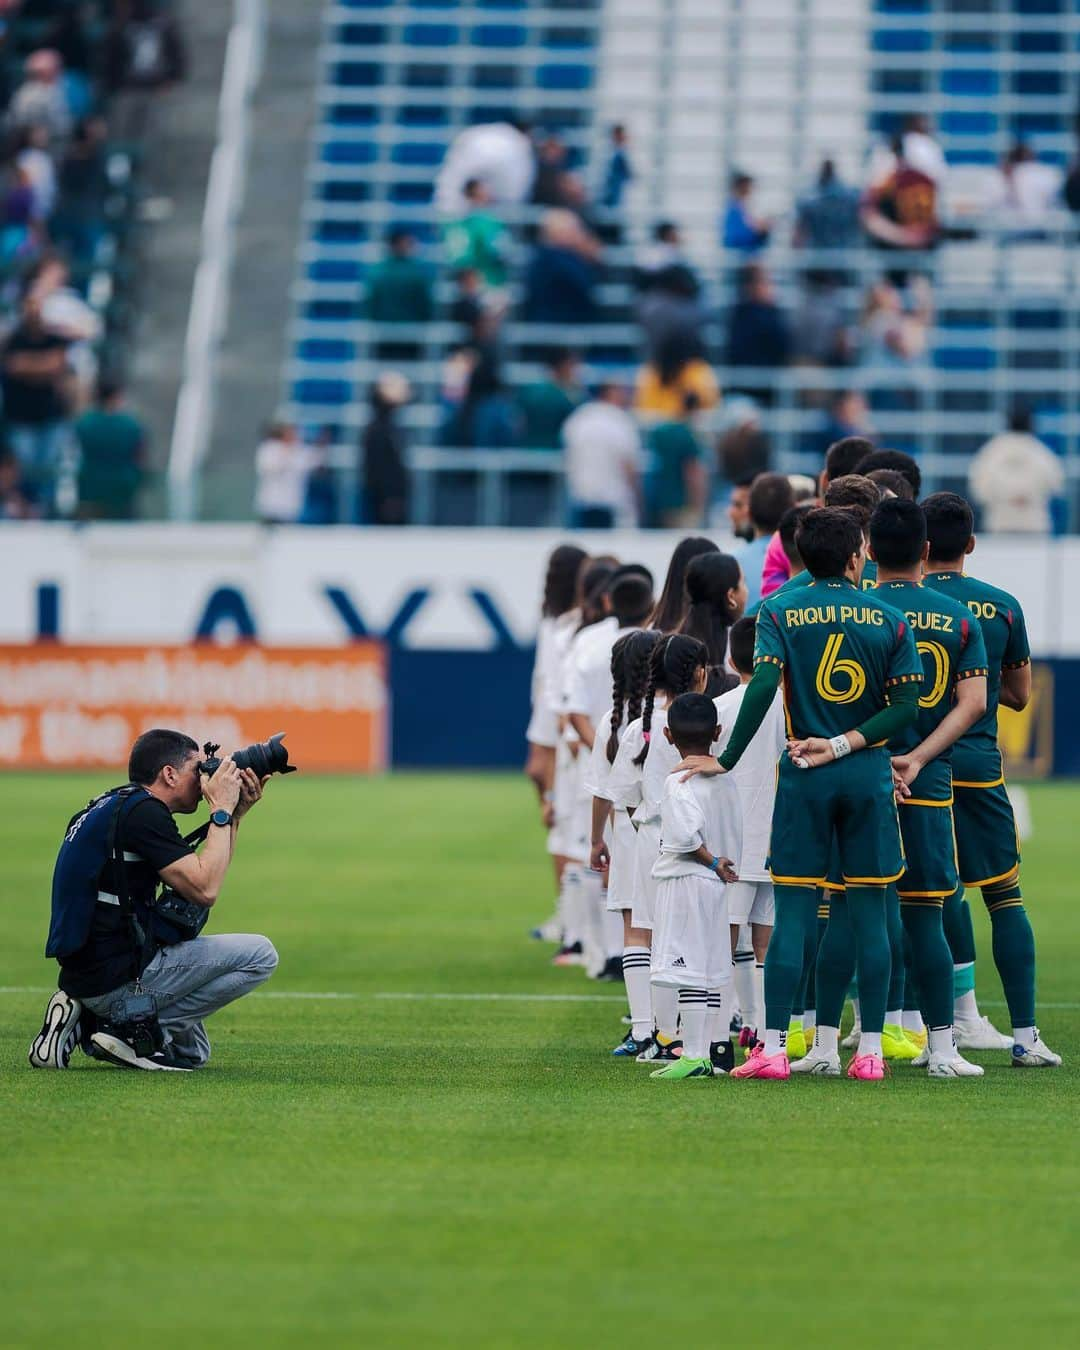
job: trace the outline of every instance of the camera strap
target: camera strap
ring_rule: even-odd
[[[117,791],[117,803],[110,822],[108,838],[109,853],[113,861],[119,908],[127,920],[139,955],[140,972],[147,962],[154,944],[152,938],[141,922],[130,899],[121,830],[121,819],[125,811],[127,802],[138,792],[146,790],[130,784]]]

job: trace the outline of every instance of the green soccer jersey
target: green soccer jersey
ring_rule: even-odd
[[[869,592],[861,593],[851,581],[831,577],[769,596],[763,603],[757,621],[755,663],[770,662],[782,667],[785,708],[789,734],[799,738],[811,736],[833,737],[859,726],[885,707],[890,687],[922,680],[922,665],[907,619]]]
[[[979,624],[986,648],[988,675],[986,712],[954,746],[954,780],[988,786],[1002,779],[997,720],[1002,670],[1021,668],[1030,662],[1030,651],[1023,612],[1015,596],[961,572],[928,572],[924,585],[965,605]]]
[[[889,747],[898,754],[914,749],[938,727],[953,705],[957,681],[988,674],[986,650],[981,629],[964,604],[925,586],[912,581],[889,581],[878,584],[873,594],[907,618],[922,662],[923,672],[917,720]],[[946,802],[951,796],[951,768],[952,746],[923,769],[911,790],[914,798]]]
[[[790,578],[773,592],[768,598],[786,593],[797,588],[803,587],[812,583],[814,577],[805,569]],[[870,590],[875,586],[877,578],[877,565],[875,561],[868,558],[865,563],[861,585],[863,590]],[[756,617],[764,601],[764,599],[746,611],[749,617]]]

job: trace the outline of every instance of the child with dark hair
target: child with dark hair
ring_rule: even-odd
[[[730,776],[738,788],[744,824],[741,853],[737,862],[738,881],[728,888],[728,900],[732,953],[738,949],[741,927],[749,925],[754,961],[749,989],[739,988],[739,1000],[744,1022],[741,1044],[752,1047],[764,1022],[764,962],[774,922],[774,893],[771,875],[766,865],[776,789],[777,764],[787,745],[781,693],[777,692],[768,713]],[[756,620],[743,617],[732,627],[729,644],[730,661],[739,674],[739,685],[715,700],[716,713],[725,730],[720,736],[720,753],[725,749],[753,672]],[[736,964],[737,981],[747,965]]]
[[[732,976],[726,889],[738,879],[736,864],[742,849],[742,816],[737,786],[718,776],[701,785],[697,777],[686,780],[671,772],[664,783],[660,806],[660,843],[652,871],[656,892],[651,978],[655,986],[677,988],[683,1036],[683,1054],[677,1061],[653,1071],[652,1077],[669,1081],[711,1076],[724,1070],[714,1064],[713,1049],[719,1044],[722,995]],[[713,701],[699,693],[685,693],[671,701],[664,730],[665,740],[680,757],[711,753],[720,730]]]
[[[627,810],[613,808],[609,782],[618,747],[628,725],[639,718],[647,684],[652,651],[662,635],[653,630],[639,630],[619,637],[612,650],[612,707],[598,725],[586,773],[586,786],[593,795],[591,869],[606,875],[606,911],[619,917],[622,927],[622,972],[630,1005],[631,1029],[624,1042],[614,1049],[615,1056],[636,1056],[649,1045],[653,1024],[649,979],[649,931],[633,927],[631,916],[633,897],[635,852],[635,830]]]
[[[659,805],[666,777],[678,761],[678,756],[663,736],[668,702],[684,692],[704,692],[707,681],[708,652],[704,643],[685,635],[664,636],[653,646],[640,717],[627,724],[608,781],[608,793],[616,809],[631,810],[636,831],[634,888],[631,910],[632,929],[652,931],[655,884],[651,870],[660,849]],[[640,1054],[641,1062],[669,1062],[677,1058],[682,1046],[676,1039],[678,1012],[675,992],[653,987],[654,1034]]]
[[[650,620],[650,626],[664,633],[678,631],[687,607],[685,588],[686,571],[691,561],[704,554],[719,552],[718,546],[703,536],[688,536],[680,541],[672,553],[663,589]]]
[[[727,635],[731,625],[744,614],[748,595],[746,583],[739,563],[735,558],[721,552],[702,554],[688,565],[686,573],[687,610],[678,629],[680,633],[695,637],[705,643],[709,654],[709,696],[715,698],[735,684],[735,678],[726,670]]]

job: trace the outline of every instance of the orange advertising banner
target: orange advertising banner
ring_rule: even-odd
[[[54,644],[0,645],[0,767],[125,767],[132,742],[143,730],[159,726],[185,731],[200,742],[215,741],[225,753],[284,730],[291,761],[302,770],[366,772],[385,768],[388,694],[384,648],[375,640],[328,648],[195,645],[142,647]]]

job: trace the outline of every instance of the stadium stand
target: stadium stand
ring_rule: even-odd
[[[998,163],[1018,140],[1059,183],[1073,150],[1080,6],[1070,0],[953,4],[927,0],[756,0],[753,6],[719,0],[610,0],[602,5],[515,2],[382,4],[340,1],[327,7],[303,244],[299,254],[284,416],[304,426],[325,428],[347,488],[338,494],[338,517],[354,518],[358,447],[372,382],[389,367],[409,377],[414,398],[401,415],[413,485],[411,519],[420,522],[547,524],[561,520],[560,459],[544,451],[448,445],[439,435],[442,362],[461,334],[448,315],[454,288],[441,254],[432,185],[449,142],[468,124],[516,119],[561,136],[590,183],[598,183],[609,123],[627,124],[636,176],[618,213],[590,212],[606,246],[593,323],[572,329],[528,322],[520,314],[521,282],[538,207],[499,210],[515,235],[509,290],[512,309],[501,334],[504,378],[512,390],[540,377],[545,350],[570,339],[583,356],[585,379],[633,378],[643,352],[634,315],[633,264],[657,219],[677,220],[709,300],[704,333],[722,390],[767,394],[759,413],[776,468],[803,472],[815,467],[833,398],[849,388],[865,394],[880,441],[919,453],[929,487],[962,486],[969,456],[1002,426],[1017,400],[1033,408],[1043,440],[1065,458],[1069,524],[1076,527],[1080,440],[1075,325],[1076,252],[1073,218],[1055,202],[1033,219],[1015,220],[993,205]],[[775,279],[781,311],[795,318],[805,299],[806,274],[837,261],[792,241],[792,228],[822,155],[832,157],[842,181],[865,185],[865,160],[903,130],[913,110],[927,116],[949,171],[939,186],[937,247],[888,253],[865,243],[847,251],[832,294],[862,348],[857,362],[756,367],[728,361],[727,323],[747,254],[717,246],[732,170],[753,172],[756,209],[775,222],[766,248],[756,255]],[[387,325],[365,317],[365,284],[393,224],[409,228],[438,276],[433,321]],[[932,314],[910,316],[921,350],[900,360],[874,339],[896,297],[866,295],[888,272],[924,274],[931,285]],[[724,425],[724,408],[710,415],[712,431]]]

